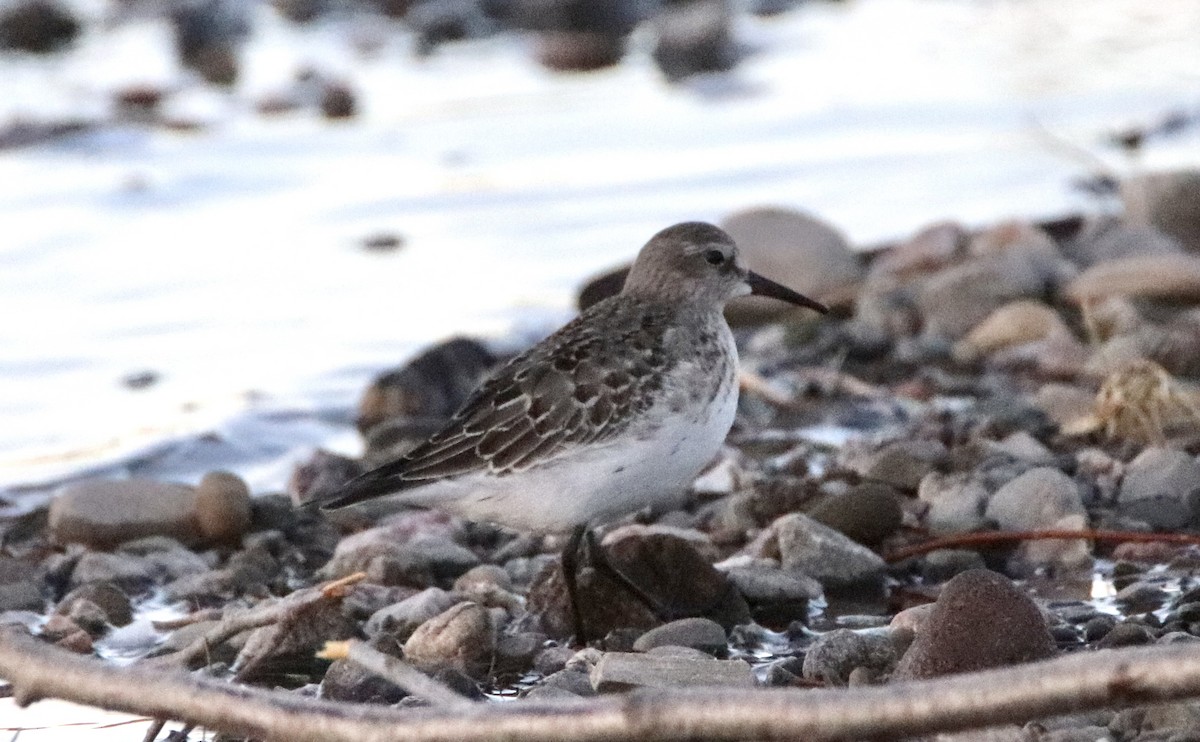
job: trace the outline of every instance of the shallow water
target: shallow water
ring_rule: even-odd
[[[184,88],[167,106],[174,115],[208,124],[194,135],[128,127],[108,128],[56,144],[0,153],[0,379],[0,488],[35,487],[84,472],[194,480],[213,467],[236,470],[258,490],[282,487],[292,463],[319,445],[353,453],[359,444],[348,423],[357,394],[373,374],[450,333],[482,334],[512,345],[544,333],[569,315],[575,287],[587,275],[627,259],[658,227],[687,218],[717,219],[738,207],[767,203],[796,206],[828,218],[864,247],[942,217],[982,223],[1009,216],[1048,216],[1098,205],[1069,186],[1102,158],[1115,173],[1200,161],[1197,133],[1154,144],[1137,163],[1100,148],[1105,131],[1181,108],[1194,111],[1200,66],[1200,4],[1192,0],[857,0],[835,4],[812,3],[776,20],[745,20],[739,32],[755,53],[732,75],[669,89],[649,64],[643,38],[619,70],[561,77],[536,68],[522,39],[498,38],[449,47],[424,62],[412,61],[404,35],[385,36],[381,52],[367,59],[352,52],[350,37],[372,32],[348,20],[301,31],[260,10],[242,85],[229,97],[189,85],[170,59],[166,28],[150,19],[95,30],[66,57],[48,61],[0,57],[0,118],[97,115],[116,86],[144,82]],[[283,86],[301,63],[341,73],[359,89],[365,112],[348,124],[328,125],[305,113],[266,120],[252,113],[255,99]],[[380,232],[402,235],[404,248],[385,255],[362,250],[361,240]],[[150,370],[160,381],[133,391],[120,380]]]

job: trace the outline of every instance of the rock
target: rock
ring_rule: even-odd
[[[0,8],[0,49],[42,54],[58,51],[72,42],[79,35],[81,24],[68,6],[52,0],[19,0]]]
[[[1066,286],[1065,295],[1074,302],[1081,304],[1095,302],[1112,296],[1163,300],[1191,304],[1200,303],[1200,255],[1160,253],[1111,260],[1096,264],[1084,271]]]
[[[913,643],[901,659],[892,677],[893,681],[918,679],[998,667],[1049,658],[1055,654],[1054,643],[1041,612],[1031,599],[1001,575],[985,570],[972,570],[958,575],[945,584],[935,605]]]
[[[963,255],[969,240],[969,234],[965,227],[955,222],[937,222],[920,229],[910,238],[893,246],[878,254],[871,266],[872,274],[888,274],[907,278],[934,272],[951,264]]]
[[[900,528],[903,516],[898,495],[891,487],[876,482],[867,482],[853,487],[846,492],[824,497],[806,512],[809,517],[840,532],[858,542],[870,546],[877,545]]]
[[[133,619],[131,602],[127,595],[113,583],[92,582],[81,586],[67,593],[57,605],[55,612],[64,615],[70,615],[73,604],[77,601],[87,601],[99,607],[103,612],[107,623],[117,627],[127,626]]]
[[[299,610],[295,610],[294,598],[298,593],[277,600],[285,605],[292,604],[293,610],[288,611],[284,620],[252,630],[245,637],[243,646],[239,650],[231,668],[239,680],[250,681],[261,679],[271,672],[271,668],[294,666],[311,673],[316,651],[327,642],[345,640],[359,636],[358,625],[342,613],[337,601],[325,600],[310,604]]]
[[[264,548],[258,547],[244,549],[232,555],[222,568],[181,576],[166,586],[165,593],[170,600],[184,600],[195,605],[222,605],[232,599],[244,596],[262,596],[270,593],[268,586],[279,574],[281,566]]]
[[[387,585],[404,584],[415,586],[428,586],[433,580],[455,578],[478,564],[480,560],[473,552],[451,540],[446,533],[431,531],[414,534],[406,522],[379,526],[344,538],[337,546],[332,558],[319,572],[324,579],[335,579],[362,571],[373,574],[372,581]]]
[[[308,460],[296,465],[291,475],[287,489],[293,503],[298,506],[321,500],[323,496],[334,494],[353,478],[361,474],[366,470],[362,463],[357,460],[317,448]]]
[[[250,30],[249,7],[231,0],[199,0],[172,6],[170,16],[173,26],[175,51],[182,66],[198,73],[206,81],[214,85],[229,87],[237,81],[240,69],[239,50]]]
[[[630,530],[623,533],[614,531],[605,538],[602,545],[611,564],[674,617],[705,616],[727,627],[750,619],[748,606],[731,584],[688,540],[670,533]],[[589,635],[603,636],[619,628],[650,628],[659,624],[659,619],[621,585],[597,570],[582,569],[579,576],[580,602]],[[560,565],[554,563],[536,579],[529,592],[527,610],[541,618],[543,625],[552,636],[567,636],[573,631]]]
[[[864,273],[859,257],[851,249],[844,235],[832,226],[805,213],[781,207],[759,207],[739,211],[725,218],[720,225],[735,241],[743,258],[750,269],[814,299],[835,303],[849,299]],[[740,297],[726,304],[726,316],[732,323],[745,324],[765,322],[795,311],[795,307],[777,300],[760,297]]]
[[[455,670],[477,680],[486,678],[492,663],[496,645],[495,633],[488,610],[473,602],[461,602],[420,625],[404,645],[404,656],[415,667],[429,673],[448,668]]]
[[[436,616],[448,610],[459,602],[453,594],[432,586],[399,602],[376,611],[367,621],[363,630],[368,636],[373,637],[385,634],[399,641],[406,641],[419,626]]]
[[[467,338],[454,338],[429,348],[403,366],[377,377],[367,389],[359,402],[358,429],[364,433],[385,420],[396,417],[445,419],[458,409],[483,378],[497,362],[496,358],[478,342]]]
[[[862,461],[847,462],[848,466],[857,471],[866,479],[887,484],[902,491],[916,491],[923,478],[947,461],[947,449],[939,441],[918,439],[895,441],[864,457]]]
[[[877,554],[840,533],[801,514],[797,513],[781,517],[770,526],[777,539],[784,569],[799,571],[819,581],[825,589],[832,592],[880,587],[886,566],[883,560]]]
[[[1198,522],[1200,514],[1200,462],[1182,451],[1150,446],[1129,463],[1119,491],[1116,508],[1123,515],[1144,521],[1157,530],[1177,530]]]
[[[989,491],[976,472],[957,472],[949,474],[932,472],[923,478],[918,489],[918,499],[929,505],[923,519],[924,524],[933,534],[944,535],[974,531],[984,524],[983,512],[989,496]]]
[[[1149,173],[1125,179],[1120,188],[1126,219],[1132,224],[1153,226],[1191,251],[1200,251],[1200,220],[1197,215],[1200,204],[1200,170],[1179,170],[1167,172]]]
[[[71,573],[70,584],[73,587],[91,583],[111,583],[128,592],[139,593],[150,587],[159,575],[152,562],[146,558],[123,553],[88,552],[79,559]]]
[[[963,262],[939,271],[920,286],[915,297],[915,303],[923,321],[924,336],[955,340],[963,336],[1004,304],[1020,299],[1042,297],[1063,278],[1063,263],[1049,237],[1029,225],[1007,224],[980,234],[968,245],[971,256]]]
[[[1050,383],[1040,386],[1033,403],[1041,410],[1059,427],[1065,429],[1092,414],[1095,403],[1095,394],[1085,389],[1069,384]]]
[[[1125,611],[1129,613],[1143,613],[1155,611],[1162,607],[1166,602],[1169,595],[1160,587],[1152,583],[1144,582],[1135,582],[1119,590],[1113,599]]]
[[[203,539],[197,515],[197,498],[195,490],[189,486],[142,479],[123,480],[84,480],[66,485],[57,492],[50,506],[49,525],[51,538],[58,543],[81,543],[97,548],[110,548],[120,543],[145,536],[158,535],[173,537],[186,544],[199,544]]]
[[[851,671],[864,667],[876,676],[890,674],[898,660],[898,652],[890,632],[877,630],[858,632],[845,629],[838,629],[819,636],[806,652],[803,663],[803,677],[811,681],[822,683],[828,686],[847,686]]]
[[[998,453],[1031,464],[1045,466],[1055,464],[1056,456],[1044,445],[1026,431],[1019,430],[996,442],[985,441],[985,446],[989,453]]]
[[[237,540],[248,530],[251,522],[250,490],[241,478],[231,473],[218,471],[205,474],[195,492],[195,511],[200,530],[207,542],[229,542]]]
[[[524,674],[533,669],[535,658],[540,655],[548,639],[547,635],[536,632],[520,632],[513,634],[501,634],[497,639],[494,665],[496,673],[507,673]]]
[[[723,653],[727,647],[725,631],[720,624],[705,618],[683,618],[652,629],[641,635],[633,644],[633,651],[638,652],[647,652],[657,647],[672,646],[693,648],[712,654]]]
[[[1025,299],[1003,304],[971,329],[964,338],[955,344],[953,352],[956,359],[967,362],[986,357],[1003,350],[1045,340],[1052,337],[1077,342],[1070,330],[1056,311],[1040,301]]]
[[[411,28],[416,38],[414,52],[419,57],[428,56],[445,43],[484,36],[493,30],[494,24],[484,13],[480,3],[469,0],[416,0],[404,15],[405,24]]]
[[[749,665],[741,660],[695,659],[631,653],[607,652],[590,672],[591,686],[599,693],[625,692],[637,688],[652,688],[663,689],[697,687],[717,687],[749,688],[754,686],[754,677]]]
[[[1154,642],[1154,636],[1150,629],[1139,623],[1126,620],[1109,630],[1097,644],[1097,648],[1103,649],[1150,644]]]
[[[1086,515],[1078,485],[1070,478],[1057,469],[1046,467],[1040,467],[1028,471],[1004,485],[990,498],[985,513],[986,517],[996,522],[1001,529],[1019,531],[1047,528],[1066,515]]]
[[[322,88],[318,106],[323,116],[326,120],[342,120],[352,118],[358,113],[357,97],[351,86],[343,81],[328,81]]]
[[[0,612],[30,610],[40,612],[45,608],[46,600],[42,593],[42,589],[45,584],[44,571],[37,566],[22,559],[0,556]]]
[[[796,571],[784,571],[775,566],[767,566],[760,563],[731,568],[726,571],[727,576],[750,605],[752,616],[755,621],[766,626],[783,628],[795,620],[803,620],[808,614],[808,602],[820,597],[822,592],[820,583],[808,576]]]
[[[491,588],[497,588],[510,592],[513,588],[512,579],[506,570],[498,565],[490,564],[482,564],[472,568],[457,578],[453,586],[455,591],[465,593]]]
[[[1087,221],[1075,237],[1061,243],[1061,249],[1066,256],[1078,265],[1085,268],[1102,262],[1136,256],[1179,253],[1183,250],[1178,242],[1152,226],[1126,223],[1112,217],[1101,217]]]
[[[921,575],[926,584],[940,584],[963,572],[974,569],[981,569],[985,567],[984,559],[978,552],[967,549],[940,549],[927,553],[921,560]]]
[[[356,703],[395,704],[408,694],[404,690],[374,673],[365,669],[347,660],[341,659],[333,662],[326,672],[320,686],[320,696],[330,700]],[[389,639],[368,641],[371,647],[388,655],[398,657],[402,656],[397,646]]]
[[[536,56],[540,64],[547,69],[563,72],[582,72],[598,70],[618,65],[625,53],[626,35],[581,31],[546,31],[536,34]]]
[[[60,615],[53,615],[41,626],[41,634],[42,638],[70,651],[81,654],[90,654],[94,651],[92,637],[68,617]]]
[[[935,603],[925,603],[902,610],[894,615],[888,625],[893,630],[910,632],[915,636],[921,632],[934,608]]]
[[[651,22],[656,41],[651,56],[668,81],[677,82],[699,73],[722,72],[732,69],[737,62],[739,54],[732,37],[732,14],[726,0],[695,0],[691,2],[670,5],[661,8]]]

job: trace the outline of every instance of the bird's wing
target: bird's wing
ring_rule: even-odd
[[[484,472],[503,477],[542,464],[562,454],[570,446],[604,443],[624,430],[633,416],[649,407],[651,396],[659,389],[669,359],[655,330],[666,324],[650,314],[664,310],[644,306],[633,322],[599,323],[626,328],[611,334],[596,332],[596,320],[584,321],[587,316],[623,310],[604,301],[533,348],[506,364],[482,384],[440,431],[402,457],[355,478],[321,506],[333,509],[427,484],[436,480]]]

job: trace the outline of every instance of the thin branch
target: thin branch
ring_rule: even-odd
[[[327,642],[324,650],[317,656],[329,660],[345,659],[419,697],[435,706],[457,707],[472,706],[474,702],[459,694],[447,686],[424,674],[403,661],[385,654],[360,641]]]
[[[231,685],[209,678],[144,666],[117,667],[43,643],[18,629],[0,630],[0,674],[16,685],[19,704],[51,696],[130,713],[181,719],[220,731],[282,742],[427,742],[451,740],[466,742],[632,742],[636,740],[830,740],[851,738],[910,736],[1012,723],[1101,708],[1165,702],[1200,696],[1200,646],[1183,644],[1081,653],[1045,662],[927,681],[845,690],[800,690],[794,689],[641,691],[622,696],[555,702],[478,703],[466,708],[400,709],[325,701],[287,693]]]
[[[964,533],[930,540],[922,543],[892,550],[884,555],[885,562],[893,563],[923,555],[936,550],[969,547],[984,547],[1008,545],[1020,542],[1039,540],[1084,540],[1106,542],[1164,543],[1178,545],[1200,545],[1200,534],[1156,533],[1086,529],[1071,530],[1063,529],[1049,529],[1028,531],[991,531]]]

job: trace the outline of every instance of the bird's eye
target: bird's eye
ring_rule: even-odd
[[[715,266],[723,264],[726,259],[724,253],[719,250],[713,250],[706,251],[705,258],[708,263]]]

